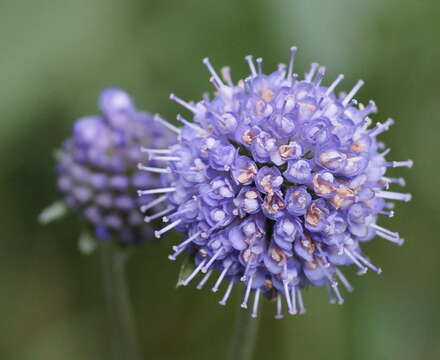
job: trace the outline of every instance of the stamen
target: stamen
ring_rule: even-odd
[[[279,319],[283,318],[282,307],[282,299],[280,294],[278,292],[277,297],[277,311],[275,317],[275,319]]]
[[[383,215],[390,217],[391,219],[394,215],[394,211],[382,211],[382,210],[377,213]]]
[[[262,73],[262,67],[263,59],[260,57],[256,59],[258,69],[258,73],[261,77]]]
[[[169,260],[173,260],[172,261],[176,260],[177,256],[181,254],[185,249],[186,248],[179,248],[181,249],[177,249],[173,254],[171,254],[168,256]]]
[[[375,128],[371,130],[370,134],[369,135],[373,137],[374,137],[386,131],[394,124],[394,120],[390,118],[386,120],[385,123],[377,123]]]
[[[149,160],[164,161],[180,161],[181,159],[180,157],[174,156],[162,156],[150,155]]]
[[[399,167],[405,167],[410,168],[413,166],[413,162],[412,160],[409,160],[405,161],[398,161],[386,162],[385,165],[386,166],[394,168]]]
[[[378,231],[385,233],[391,236],[398,237],[399,237],[399,234],[397,232],[393,232],[376,224],[372,223],[373,224],[368,225]]]
[[[249,257],[248,262],[247,262],[245,270],[243,276],[239,280],[243,282],[247,280],[247,275],[249,271],[251,263],[251,259],[252,260],[250,256]]]
[[[224,85],[220,78],[212,66],[208,58],[207,57],[203,59],[203,62],[214,79],[215,79],[219,86],[224,86]]]
[[[311,81],[315,73],[319,66],[319,64],[317,63],[312,63],[310,67],[310,68],[309,72],[305,75],[305,80],[309,82]]]
[[[210,270],[202,279],[198,284],[196,287],[196,288],[200,290],[201,289],[202,289],[205,284],[208,280],[213,272],[213,270]]]
[[[385,191],[377,191],[375,194],[377,197],[386,199],[403,201],[407,202],[411,200],[412,196],[412,195],[408,193],[404,193]]]
[[[326,268],[325,268],[320,260],[317,260],[318,263],[325,276],[329,281],[332,287],[333,286],[338,283],[334,280],[332,276]]]
[[[216,282],[212,289],[213,292],[217,292],[225,276],[231,265],[229,265],[225,267],[224,268]]]
[[[203,129],[196,125],[197,124],[192,123],[184,118],[179,114],[178,114],[176,118],[179,121],[191,128],[197,131],[201,131]]]
[[[194,113],[196,113],[196,108],[189,103],[183,100],[172,93],[169,97],[172,101],[174,101],[187,109]]]
[[[255,66],[253,62],[253,58],[252,55],[249,55],[245,57],[245,59],[247,62],[251,71],[253,77],[257,76],[257,74]]]
[[[372,113],[376,113],[378,109],[374,101],[370,100],[369,102],[361,111],[364,117]]]
[[[184,209],[177,211],[172,214],[168,216],[164,216],[162,220],[165,223],[169,222],[171,220],[177,216],[180,215],[184,214],[191,211],[191,210],[189,207],[188,209]]]
[[[292,314],[297,314],[297,302],[296,295],[297,293],[296,286],[293,286],[291,291],[291,295],[292,309],[293,310]]]
[[[346,96],[343,100],[342,103],[343,106],[347,106],[352,98],[354,97],[359,90],[364,84],[364,82],[363,80],[359,80],[349,93]]]
[[[383,152],[379,154],[381,157],[385,158],[385,156],[389,154],[391,150],[390,148],[387,149],[383,151]]]
[[[365,274],[368,270],[368,268],[361,264],[357,259],[349,250],[344,247],[343,249],[344,253],[348,256],[359,269],[359,273],[357,274],[361,275]]]
[[[144,171],[155,173],[166,174],[170,173],[172,171],[168,168],[161,168],[151,167],[145,166],[140,163],[137,166],[138,169]]]
[[[344,75],[342,74],[340,74],[326,90],[324,95],[327,96],[331,94],[340,82],[344,79]]]
[[[223,250],[223,248],[220,248],[211,258],[207,264],[206,264],[204,268],[202,268],[202,272],[205,273],[207,272],[209,268],[214,262],[221,254]]]
[[[377,235],[382,238],[398,245],[402,245],[404,243],[404,239],[399,237],[392,236],[388,234],[384,233],[380,231],[376,231],[376,235]]]
[[[223,297],[219,302],[220,305],[226,305],[226,303],[231,293],[232,289],[234,285],[234,282],[231,280]]]
[[[145,190],[138,190],[137,192],[139,197],[140,196],[153,194],[164,193],[176,192],[176,187],[167,187],[165,188],[160,188]]]
[[[331,286],[327,283],[325,285],[327,290],[328,296],[328,300],[330,304],[335,304],[337,301],[337,299]]]
[[[217,90],[219,91],[221,87],[216,81],[214,77],[210,77],[209,80],[209,81],[216,89]]]
[[[290,50],[290,55],[288,69],[287,75],[287,79],[289,79],[291,78],[293,73],[295,56],[297,51],[297,47],[291,47]]]
[[[163,195],[150,202],[149,204],[143,205],[140,208],[141,212],[143,212],[143,213],[159,204],[167,199],[166,195]]]
[[[151,221],[161,217],[162,216],[170,212],[176,208],[173,206],[168,206],[167,208],[157,213],[150,216],[146,216],[144,217],[144,221],[147,223],[151,222]]]
[[[255,292],[253,307],[252,314],[251,312],[251,317],[256,318],[258,314],[258,309],[260,294],[260,289],[258,288]]]
[[[203,266],[206,260],[206,259],[202,261],[196,268],[186,279],[182,280],[181,284],[184,286],[187,286],[192,279],[196,276]]]
[[[159,239],[163,234],[177,226],[182,222],[182,219],[179,219],[175,221],[166,226],[160,230],[156,230],[154,233],[155,237]]]
[[[141,147],[141,152],[143,152],[151,154],[169,154],[171,151],[171,149],[157,149]]]
[[[399,185],[403,187],[406,185],[404,178],[400,177],[401,178],[384,177],[382,177],[382,180],[388,183],[391,183]]]
[[[201,235],[201,231],[199,231],[191,236],[187,239],[178,245],[177,246],[173,246],[173,250],[178,251],[176,250],[182,249],[186,248],[185,247],[199,236]]]
[[[343,304],[344,302],[344,300],[340,293],[338,286],[338,283],[335,283],[335,285],[331,285],[333,291],[336,296],[338,304]]]
[[[284,289],[284,293],[286,300],[287,305],[289,314],[294,314],[293,308],[292,305],[288,288],[288,283],[287,281],[283,281]]]
[[[326,68],[323,66],[318,69],[318,72],[313,82],[314,82],[315,86],[319,86],[325,74]]]
[[[245,309],[247,309],[248,298],[249,298],[250,293],[253,280],[254,276],[253,274],[249,279],[246,289],[245,295],[241,304],[241,307]]]
[[[226,66],[221,69],[221,74],[222,78],[226,81],[227,84],[232,87],[234,86],[231,75],[230,69],[231,68]]]
[[[306,310],[304,306],[301,290],[298,287],[297,289],[298,302],[299,308],[299,314],[303,314],[307,311]]]
[[[336,268],[335,271],[335,273],[340,280],[342,284],[343,284],[347,291],[352,292],[353,290],[353,288],[346,278],[340,270]]]
[[[353,252],[353,255],[361,261],[367,266],[371,269],[378,274],[380,274],[382,273],[382,269],[375,266],[370,262],[363,256],[356,252]]]
[[[180,133],[180,129],[179,129],[164,119],[159,116],[159,114],[155,114],[157,115],[154,115],[153,120],[159,123],[165,127],[179,135]]]

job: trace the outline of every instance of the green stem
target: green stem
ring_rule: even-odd
[[[231,347],[230,360],[252,360],[255,347],[258,324],[258,318],[252,318],[249,312],[243,310],[240,307],[237,311],[235,327],[234,334],[232,340]]]
[[[125,273],[125,265],[128,255],[127,251],[119,247],[115,241],[103,241],[99,245],[101,257],[101,269],[108,315],[109,347],[111,351],[111,359],[118,360],[122,359],[133,360],[140,360],[141,358],[134,325]]]

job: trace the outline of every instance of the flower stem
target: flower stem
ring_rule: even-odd
[[[99,244],[101,259],[101,269],[108,315],[109,348],[111,351],[111,359],[118,360],[123,359],[136,360],[140,360],[141,358],[132,315],[125,273],[125,265],[128,255],[127,250],[119,247],[115,241],[103,241]]]
[[[258,318],[251,318],[250,313],[238,307],[236,318],[235,328],[231,344],[230,360],[252,360],[255,347],[258,324]]]

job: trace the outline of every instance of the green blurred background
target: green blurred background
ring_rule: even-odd
[[[440,4],[437,0],[303,1],[209,0],[161,1],[129,0],[0,0],[0,187],[1,191],[0,292],[0,358],[9,360],[104,359],[108,341],[103,320],[104,310],[97,255],[83,256],[77,250],[78,223],[72,217],[43,228],[35,221],[41,209],[56,199],[53,172],[53,151],[70,132],[74,118],[97,112],[96,102],[99,91],[107,86],[119,86],[132,93],[139,107],[172,118],[180,109],[167,98],[171,91],[187,99],[199,99],[202,93],[211,88],[201,58],[209,56],[217,68],[230,64],[236,80],[247,72],[243,57],[248,54],[265,57],[264,69],[274,69],[277,63],[287,61],[289,46],[299,46],[298,71],[302,74],[312,60],[328,66],[327,85],[340,71],[345,73],[344,89],[349,89],[359,77],[367,82],[359,95],[360,101],[375,100],[381,112],[374,119],[396,118],[396,125],[383,137],[396,160],[415,159],[414,169],[394,172],[406,178],[414,199],[410,204],[398,204],[397,217],[381,222],[400,232],[408,241],[400,248],[378,238],[367,245],[365,250],[384,271],[379,277],[371,273],[360,279],[352,271],[348,274],[356,290],[347,296],[344,306],[328,305],[324,289],[315,288],[305,294],[307,315],[274,321],[272,304],[264,303],[256,359],[426,359],[440,359],[440,241],[438,237],[440,168],[438,158],[440,122],[438,108],[440,93]],[[129,263],[130,285],[145,359],[223,359],[233,326],[234,313],[238,308],[238,292],[227,309],[216,304],[220,294],[174,287],[179,266],[166,258],[171,246],[177,239],[170,236],[160,244],[156,241],[140,247]]]

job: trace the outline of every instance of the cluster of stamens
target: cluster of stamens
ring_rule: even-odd
[[[377,224],[378,215],[393,216],[393,200],[410,201],[410,195],[387,190],[391,184],[404,185],[403,179],[386,177],[387,168],[412,167],[412,161],[388,161],[384,158],[389,152],[376,138],[394,123],[391,119],[373,126],[369,116],[377,110],[373,101],[364,106],[353,99],[364,82],[360,81],[346,94],[335,95],[335,88],[344,78],[340,75],[328,86],[322,85],[325,68],[313,63],[302,81],[293,71],[296,48],[292,48],[288,66],[280,65],[275,72],[265,76],[262,69],[262,59],[258,58],[255,64],[251,56],[246,57],[251,72],[250,76],[234,85],[228,68],[222,69],[220,78],[208,59],[204,59],[216,91],[213,100],[207,94],[199,103],[186,102],[173,94],[169,97],[192,113],[192,122],[179,115],[176,119],[184,125],[180,129],[158,116],[154,117],[156,122],[177,134],[176,144],[166,149],[146,150],[152,160],[168,161],[167,167],[143,167],[149,172],[162,174],[162,187],[138,190],[141,196],[159,194],[158,201],[168,204],[165,210],[159,213],[166,225],[154,233],[158,239],[173,228],[188,234],[187,239],[174,247],[170,259],[174,260],[180,253],[189,252],[194,259],[194,270],[181,284],[186,285],[200,273],[206,273],[196,287],[201,289],[215,272],[220,273],[211,290],[216,292],[224,281],[228,283],[220,303],[225,304],[235,284],[242,282],[244,286],[243,308],[247,308],[250,295],[254,294],[252,316],[257,316],[260,294],[277,302],[276,318],[282,317],[283,301],[290,314],[305,312],[301,291],[309,285],[327,286],[330,302],[343,303],[339,283],[351,292],[351,286],[339,268],[344,265],[355,265],[361,275],[369,269],[380,274],[381,269],[372,264],[359,245],[377,236],[396,244],[403,244],[400,235]]]

